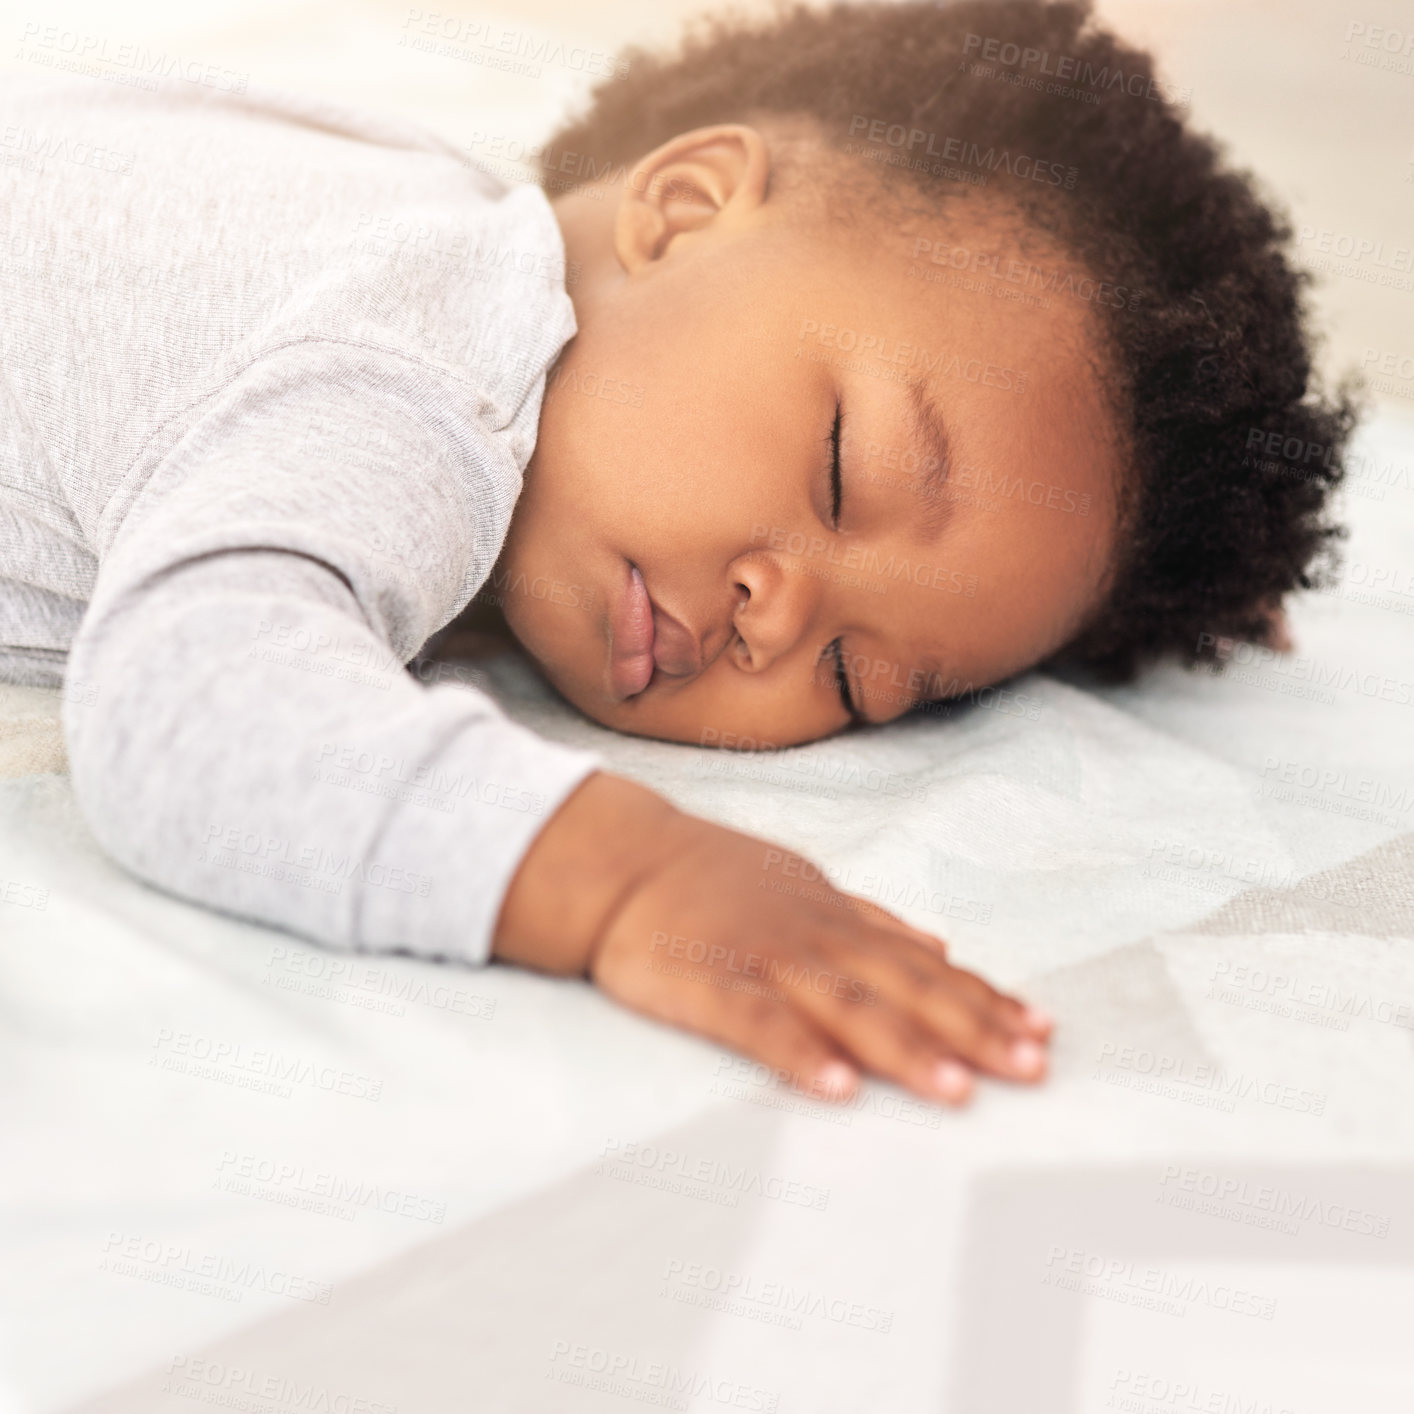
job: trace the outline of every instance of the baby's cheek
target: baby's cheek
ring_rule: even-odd
[[[665,694],[656,702],[651,700],[654,687],[642,702],[634,731],[729,752],[773,752],[819,739],[840,730],[842,712],[833,710],[823,688],[815,685],[807,672],[799,670],[751,674],[722,659],[677,693]]]

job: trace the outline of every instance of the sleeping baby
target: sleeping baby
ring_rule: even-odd
[[[1340,530],[1322,518],[1352,420],[1349,405],[1316,389],[1287,228],[1186,118],[1147,57],[1095,25],[1086,4],[979,3],[806,6],[699,26],[671,53],[629,52],[578,117],[538,150],[541,184],[509,187],[421,128],[272,91],[224,93],[178,80],[151,92],[74,80],[6,79],[0,124],[19,159],[0,168],[0,679],[65,687],[64,725],[76,798],[103,848],[144,881],[336,948],[484,964],[491,958],[593,982],[626,1006],[754,1056],[815,1095],[847,1098],[867,1071],[940,1102],[964,1102],[980,1073],[1030,1083],[1043,1077],[1052,1018],[949,963],[945,941],[825,882],[793,887],[810,863],[767,841],[690,815],[581,750],[537,737],[474,684],[427,673],[427,645],[500,623],[569,703],[614,730],[703,746],[795,745],[969,700],[1041,665],[1123,682],[1161,656],[1198,663],[1226,638],[1279,643],[1283,595],[1316,582]],[[1259,454],[1271,437],[1324,449],[1314,464],[1286,465]]]

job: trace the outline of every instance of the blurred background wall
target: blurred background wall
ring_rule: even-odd
[[[1408,0],[1096,0],[1099,15],[1129,39],[1154,49],[1167,83],[1189,92],[1194,122],[1223,139],[1237,162],[1258,172],[1298,229],[1298,259],[1320,273],[1315,301],[1326,373],[1363,369],[1378,400],[1414,412],[1414,5]],[[134,71],[139,50],[226,74],[405,113],[435,127],[489,166],[500,168],[516,143],[540,140],[592,85],[585,63],[528,65],[529,72],[505,71],[486,61],[497,52],[476,36],[512,31],[592,51],[601,69],[624,43],[670,41],[686,18],[708,8],[699,0],[451,0],[419,7],[387,0],[134,0],[117,7],[95,0],[0,0],[0,71],[36,71],[82,59],[112,82]],[[462,36],[442,54],[414,46],[430,32]]]

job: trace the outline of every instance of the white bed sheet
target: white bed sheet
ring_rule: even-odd
[[[57,738],[57,695],[0,689],[0,1053],[7,1255],[0,1411],[190,1411],[202,1404],[265,1409],[612,1411],[637,1402],[690,1410],[1178,1411],[1178,1390],[1302,1411],[1408,1409],[1414,1386],[1406,1336],[1389,1315],[1414,1299],[1409,1183],[1414,1174],[1414,701],[1414,421],[1386,412],[1361,433],[1361,472],[1347,497],[1349,582],[1294,606],[1296,649],[1334,682],[1316,690],[1286,661],[1219,678],[1167,668],[1126,689],[1091,690],[1032,674],[1000,708],[910,723],[784,753],[740,756],[617,737],[579,719],[513,657],[484,670],[510,712],[550,736],[601,748],[615,766],[703,814],[777,839],[951,940],[957,959],[1053,1008],[1060,1018],[1051,1080],[1038,1092],[987,1084],[970,1110],[944,1114],[878,1085],[842,1114],[794,1098],[718,1049],[624,1013],[581,984],[385,958],[368,986],[339,988],[340,957],[279,933],[192,907],[133,881],[101,856],[76,813]],[[264,1087],[264,1050],[296,1067],[286,1092]]]

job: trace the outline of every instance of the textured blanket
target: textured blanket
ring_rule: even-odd
[[[1051,1081],[1037,1091],[987,1084],[970,1110],[948,1114],[876,1084],[844,1111],[800,1100],[749,1063],[618,1010],[587,987],[496,967],[480,972],[395,958],[351,958],[169,898],[127,877],[100,855],[73,807],[54,693],[0,691],[0,1062],[13,1084],[0,1186],[14,1221],[5,1366],[14,1408],[187,1412],[204,1402],[295,1411],[308,1390],[416,1411],[622,1409],[625,1401],[695,1409],[1160,1411],[1194,1408],[1346,1409],[1408,1406],[1407,1334],[1395,1324],[1414,1296],[1414,1125],[1414,424],[1389,417],[1365,429],[1345,505],[1352,531],[1341,584],[1292,606],[1290,654],[1238,650],[1222,676],[1164,668],[1131,688],[1100,690],[1033,674],[971,708],[780,753],[735,754],[615,737],[576,717],[513,655],[477,667],[512,714],[553,738],[599,746],[619,768],[699,811],[807,853],[837,882],[949,937],[958,960],[1052,1008],[1060,1018]]]

